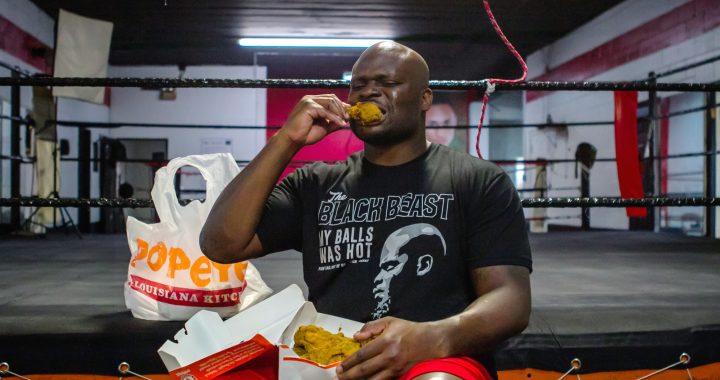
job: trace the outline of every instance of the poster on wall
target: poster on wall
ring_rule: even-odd
[[[465,91],[447,91],[437,90],[433,92],[433,104],[426,114],[426,135],[429,141],[448,146],[452,149],[467,153],[468,151],[468,130],[466,127],[468,123],[468,93]]]

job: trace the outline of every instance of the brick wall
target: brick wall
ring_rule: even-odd
[[[665,1],[627,0],[556,42],[530,55],[528,61],[532,80],[580,80],[617,81],[643,79],[652,71],[660,72],[720,54],[720,8],[715,0]],[[608,92],[563,92],[541,93],[526,93],[524,108],[524,122],[545,122],[548,115],[558,122],[613,121],[613,109],[612,94]],[[572,128],[562,131],[527,129],[524,134],[525,158],[574,158],[575,147],[581,142],[588,142],[598,147],[598,157],[614,157],[614,137],[612,125],[605,126]],[[615,163],[596,163],[591,175],[591,195],[616,197],[619,193]],[[695,149],[703,137],[696,127],[678,131],[690,119],[670,119],[670,135],[685,133],[683,141],[670,141],[670,152]],[[623,209],[591,209],[591,227],[627,229],[628,221]],[[710,81],[720,79],[720,62],[664,78],[663,81]],[[548,182],[555,187],[580,185],[575,177],[572,165],[557,164],[548,171]],[[548,216],[570,215],[579,216],[579,210],[549,209]],[[572,196],[580,193],[571,191],[550,193],[551,196]],[[553,222],[557,224],[580,225],[580,219]],[[534,173],[527,173],[526,187],[534,183]],[[647,93],[640,93],[640,102],[647,99]],[[665,98],[676,94],[660,93]],[[676,184],[670,188],[686,188]],[[669,162],[671,166],[681,164]]]

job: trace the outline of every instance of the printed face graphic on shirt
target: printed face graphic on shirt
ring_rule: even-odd
[[[415,276],[422,276],[426,274],[432,269],[434,257],[446,256],[446,243],[440,231],[432,225],[424,223],[417,223],[400,228],[389,235],[382,248],[379,266],[381,270],[374,280],[373,296],[378,302],[373,315],[374,320],[380,318],[388,313],[391,301],[390,286],[392,279],[400,275],[407,265],[415,265]],[[411,240],[423,235],[438,236],[442,243],[442,255],[437,255],[437,252],[408,251],[406,247]]]

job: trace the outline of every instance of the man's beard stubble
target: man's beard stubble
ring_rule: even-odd
[[[351,124],[351,130],[356,137],[365,143],[370,145],[383,147],[386,146],[391,146],[411,139],[416,132],[414,127],[382,126],[376,126],[371,128],[370,132],[363,135],[358,133],[361,127],[357,125],[357,122],[353,121]],[[372,130],[375,128],[382,129],[380,130]]]

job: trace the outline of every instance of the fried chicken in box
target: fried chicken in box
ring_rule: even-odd
[[[319,326],[309,325],[304,326],[300,326],[294,336],[295,345],[292,350],[301,357],[308,360],[324,365],[344,360],[358,350],[361,346],[360,342],[344,336],[344,334],[340,332],[333,334]]]

